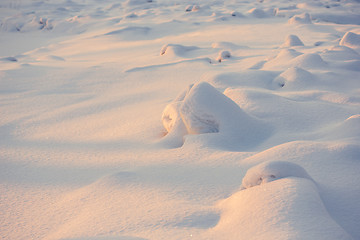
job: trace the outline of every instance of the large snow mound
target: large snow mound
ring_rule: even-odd
[[[178,140],[186,134],[204,134],[211,133],[213,136],[213,143],[222,145],[224,141],[230,141],[232,146],[246,147],[255,146],[268,137],[270,130],[265,123],[251,116],[245,112],[235,103],[208,83],[201,82],[191,87],[178,97],[175,102],[168,105],[165,109],[162,116],[163,125],[169,133],[164,139],[171,138],[174,142],[173,136],[176,135]],[[209,139],[212,135],[207,135]]]
[[[308,179],[288,177],[262,185],[237,192],[219,203],[221,214],[220,220],[216,227],[212,229],[209,239],[248,239],[252,240],[271,239],[283,240],[296,239],[321,239],[325,240],[352,239],[332,218],[327,211],[316,187],[313,181]],[[295,175],[301,174],[298,167],[294,171]]]

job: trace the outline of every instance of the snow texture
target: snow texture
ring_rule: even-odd
[[[356,0],[313,0],[295,1],[269,0],[247,1],[225,0],[172,1],[164,0],[0,0],[0,239],[30,239],[171,240],[175,239],[220,240],[279,240],[360,239],[360,182],[359,178],[360,162],[360,2]]]

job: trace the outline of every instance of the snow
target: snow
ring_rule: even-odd
[[[353,0],[258,1],[214,0],[205,1],[131,0],[51,0],[1,0],[0,8],[0,239],[121,239],[125,240],[162,239],[360,239],[360,183],[358,178],[360,167],[360,30],[359,23],[360,2]]]
[[[304,46],[303,42],[300,40],[298,36],[294,35],[288,35],[285,40],[284,44],[281,46],[284,47],[300,46]]]
[[[360,36],[358,34],[351,32],[346,32],[346,33],[341,40],[339,44],[339,45],[344,46],[346,46],[352,48],[359,48],[360,46]]]
[[[243,178],[241,188],[246,189],[266,183],[274,181],[279,179],[291,177],[302,178],[312,180],[308,174],[305,169],[298,165],[290,162],[278,161],[271,161],[269,162],[265,162],[249,169]]]

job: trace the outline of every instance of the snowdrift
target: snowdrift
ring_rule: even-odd
[[[333,220],[327,211],[323,203],[315,182],[301,166],[293,163],[280,161],[274,162],[269,161],[258,165],[248,170],[242,182],[242,190],[232,195],[228,198],[220,202],[218,206],[221,210],[221,217],[217,226],[212,229],[211,235],[211,239],[225,238],[228,239],[262,239],[266,238],[273,239],[352,239],[352,237]]]
[[[178,97],[175,101],[166,107],[163,113],[162,118],[163,124],[168,132],[168,134],[163,141],[166,145],[179,146],[185,134],[207,136],[200,139],[214,147],[218,146],[231,149],[250,148],[254,147],[268,137],[271,129],[263,122],[253,117],[246,113],[236,104],[209,84],[205,82],[201,82],[192,86]]]
[[[0,239],[94,239],[151,240],[196,239],[200,240],[297,239],[360,239],[360,182],[358,178],[360,166],[360,88],[359,83],[360,61],[360,2],[355,0],[305,0],[301,2],[268,0],[251,1],[215,0],[184,1],[152,0],[0,0]]]

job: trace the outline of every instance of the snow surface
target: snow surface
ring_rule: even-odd
[[[0,0],[0,239],[99,239],[103,240],[186,239],[289,239],[360,239],[360,179],[360,3],[356,0],[255,1],[221,0],[178,1],[162,0]]]

